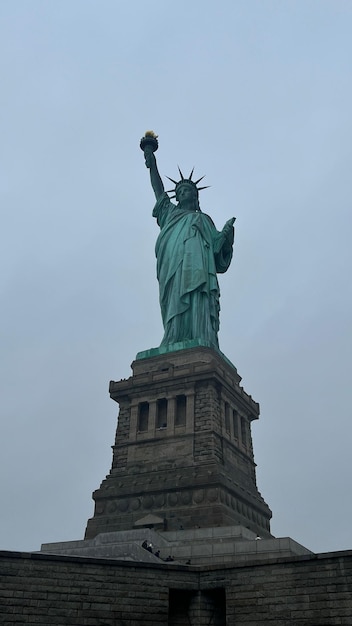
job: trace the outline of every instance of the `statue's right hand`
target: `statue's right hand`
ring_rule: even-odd
[[[145,161],[146,166],[148,169],[152,168],[156,161],[155,158],[154,154],[151,149],[148,149],[148,148],[144,151]]]

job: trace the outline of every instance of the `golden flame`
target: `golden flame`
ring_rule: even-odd
[[[153,132],[155,131],[149,130],[145,132],[145,137],[151,137],[156,139],[159,137]]]

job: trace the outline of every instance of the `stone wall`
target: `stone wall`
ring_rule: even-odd
[[[226,567],[189,567],[163,563],[158,565],[95,559],[9,552],[0,552],[0,625],[5,626],[127,626],[150,625],[180,626],[185,623],[194,626],[296,626],[352,626],[352,551],[336,553],[289,558],[258,564],[233,564]]]
[[[224,583],[226,590],[227,624],[241,626],[352,626],[352,551],[346,552],[280,559],[275,563],[244,567],[215,572],[203,572],[201,579],[201,588],[211,587],[216,583],[221,587]]]

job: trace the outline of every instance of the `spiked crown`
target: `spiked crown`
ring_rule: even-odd
[[[177,190],[183,185],[188,185],[192,187],[197,191],[197,195],[200,190],[208,188],[210,186],[197,187],[198,183],[205,177],[203,176],[195,182],[192,179],[194,168],[192,170],[188,178],[184,177],[179,167],[178,168],[181,178],[179,181],[175,181],[175,180],[167,176],[168,179],[175,185],[174,189],[166,191],[167,193],[171,193],[175,194],[170,198],[175,198],[177,194]]]

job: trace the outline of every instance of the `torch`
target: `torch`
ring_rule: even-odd
[[[146,131],[146,132],[143,138],[141,139],[140,143],[140,147],[143,151],[147,163],[147,157],[148,153],[155,152],[158,148],[158,136],[152,131]]]

